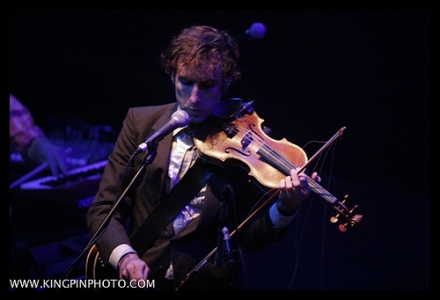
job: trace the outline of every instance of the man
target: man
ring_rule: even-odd
[[[238,165],[230,164],[220,165],[202,160],[193,142],[199,128],[209,126],[211,116],[220,103],[224,103],[223,97],[229,86],[241,76],[238,66],[239,50],[236,42],[227,32],[207,26],[195,26],[185,29],[173,39],[161,57],[165,73],[169,75],[175,90],[176,103],[154,106],[129,108],[123,126],[104,172],[97,195],[89,208],[87,220],[91,234],[95,233],[112,208],[116,200],[130,181],[145,162],[144,155],[136,155],[132,161],[132,155],[145,139],[169,121],[173,113],[181,109],[189,115],[189,124],[185,129],[177,128],[174,132],[164,136],[151,150],[157,155],[133,184],[115,210],[96,244],[102,260],[107,267],[118,271],[119,278],[126,279],[132,284],[147,279],[154,282],[154,289],[240,289],[240,264],[234,256],[232,267],[221,259],[207,262],[194,272],[194,268],[218,245],[220,225],[227,224],[231,231],[247,217],[257,202],[267,196],[259,185],[249,180],[248,171]],[[281,180],[279,197],[272,205],[262,210],[248,222],[232,240],[233,252],[241,246],[248,251],[257,251],[282,238],[299,205],[311,192],[306,178],[292,170],[290,175]],[[196,162],[203,164],[203,185],[195,196],[191,196],[169,223],[163,226],[148,245],[146,251],[137,249],[132,245],[133,235],[151,214],[164,196],[176,186],[190,166],[197,166]],[[223,211],[225,199],[228,198],[227,212]],[[315,172],[311,178],[319,178]]]

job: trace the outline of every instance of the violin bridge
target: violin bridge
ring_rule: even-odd
[[[236,124],[228,123],[224,123],[222,127],[223,130],[226,134],[228,138],[233,138],[238,132],[237,126]]]
[[[241,139],[242,151],[246,150],[251,143],[252,143],[253,139],[252,133],[251,132],[247,132],[244,136],[242,140]]]

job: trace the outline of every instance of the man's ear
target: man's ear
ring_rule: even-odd
[[[172,73],[170,76],[171,81],[174,85],[175,81],[175,75],[176,77],[175,73]]]
[[[223,90],[223,94],[224,96],[227,92],[231,83],[231,80],[228,80],[223,83],[223,88],[222,86]]]

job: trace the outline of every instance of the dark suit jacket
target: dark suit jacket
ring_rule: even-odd
[[[174,269],[174,285],[177,286],[194,267],[199,263],[216,247],[220,201],[222,196],[218,187],[214,188],[214,183],[230,184],[234,192],[234,201],[229,206],[228,221],[230,233],[237,227],[261,198],[264,189],[249,180],[248,171],[238,164],[226,164],[222,166],[207,162],[205,167],[215,174],[209,182],[202,209],[201,215],[175,236],[171,223],[164,229],[152,246],[144,253],[138,253],[150,268],[149,279],[154,279],[158,288],[172,259]],[[136,156],[134,162],[129,165],[126,177],[122,178],[130,157],[140,144],[145,141],[146,137],[169,121],[173,112],[177,110],[177,103],[156,106],[129,108],[113,151],[109,158],[95,198],[88,210],[87,222],[91,233],[95,232],[112,207],[118,193],[122,193],[121,181],[124,180],[123,187],[127,184],[145,161],[146,153],[142,153]],[[119,205],[101,238],[96,243],[104,262],[108,261],[111,251],[117,246],[124,243],[130,244],[130,234],[137,229],[148,216],[167,191],[167,171],[172,140],[172,134],[168,134],[158,143],[157,154],[152,163],[145,168]],[[239,245],[248,251],[258,251],[267,245],[280,239],[285,232],[276,232],[273,228],[267,212],[269,205],[243,226],[232,241],[235,249]],[[196,272],[194,277],[187,281],[183,288],[205,289],[220,288],[223,273],[214,267],[211,260],[202,269]],[[237,260],[234,270],[241,269]],[[234,259],[238,260],[236,253]]]

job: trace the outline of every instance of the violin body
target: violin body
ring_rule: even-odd
[[[260,183],[269,188],[278,188],[281,179],[290,174],[291,169],[303,166],[307,161],[307,156],[303,149],[285,139],[276,140],[268,136],[264,131],[262,125],[264,120],[259,117],[255,111],[251,114],[245,114],[238,118],[228,121],[221,120],[213,121],[218,124],[206,123],[198,128],[194,141],[197,148],[206,159],[216,160],[220,163],[237,163],[246,167],[249,171],[249,175],[256,179]]]

